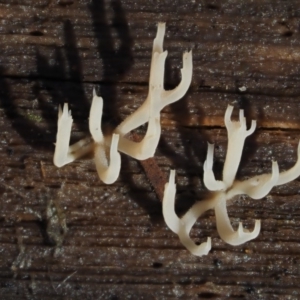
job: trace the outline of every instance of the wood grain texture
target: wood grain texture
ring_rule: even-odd
[[[195,202],[205,198],[207,192],[202,181],[207,142],[215,143],[215,171],[220,177],[226,153],[227,139],[223,118],[227,104],[235,105],[234,118],[238,116],[238,109],[243,108],[248,121],[256,118],[259,128],[247,139],[238,175],[239,179],[271,171],[271,159],[277,160],[281,171],[291,167],[296,160],[297,147],[300,136],[300,5],[298,0],[283,1],[233,0],[215,1],[201,0],[125,1],[89,0],[0,0],[0,160],[2,172],[0,185],[0,299],[296,299],[300,298],[300,179],[274,189],[263,200],[254,200],[242,196],[234,200],[228,210],[234,227],[241,221],[251,230],[255,219],[262,219],[262,230],[257,239],[237,247],[227,245],[218,237],[213,210],[208,212],[197,222],[192,231],[193,239],[201,242],[212,236],[212,250],[206,257],[194,257],[183,248],[178,239],[164,224],[159,200],[151,178],[138,161],[122,155],[122,169],[119,179],[112,185],[101,184],[91,159],[79,160],[58,170],[52,162],[56,132],[58,104],[69,103],[74,120],[72,139],[77,140],[88,135],[88,119],[93,87],[104,99],[104,122],[106,130],[110,130],[138,107],[146,97],[152,44],[158,20],[167,22],[165,46],[169,53],[166,66],[166,88],[172,88],[179,82],[182,52],[192,48],[194,68],[192,85],[184,99],[165,108],[162,114],[162,135],[155,159],[161,178],[167,177],[171,168],[177,171],[177,196],[176,209],[180,215]],[[142,134],[145,127],[136,132]]]

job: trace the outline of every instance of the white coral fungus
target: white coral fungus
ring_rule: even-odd
[[[272,173],[260,175],[243,181],[235,180],[236,173],[240,162],[245,139],[254,132],[256,126],[256,122],[252,121],[251,128],[247,130],[246,125],[246,121],[243,110],[240,110],[239,118],[239,122],[231,122],[231,115],[233,110],[233,106],[228,106],[225,115],[225,124],[228,134],[228,142],[227,153],[223,170],[223,181],[216,181],[213,171],[213,157],[214,147],[212,144],[208,144],[207,158],[204,164],[204,183],[207,188],[213,192],[211,198],[195,203],[187,213],[180,219],[176,214],[174,209],[176,189],[175,180],[175,171],[171,170],[169,181],[165,187],[163,203],[163,213],[166,224],[174,233],[178,234],[181,243],[193,254],[198,256],[207,255],[211,248],[211,238],[199,245],[196,245],[189,236],[190,230],[199,217],[206,211],[213,208],[215,212],[217,229],[221,238],[227,243],[233,245],[239,245],[244,243],[257,237],[260,231],[260,220],[255,221],[254,231],[250,232],[243,227],[241,222],[236,232],[232,227],[227,212],[226,201],[240,194],[245,194],[254,199],[260,199],[266,196],[274,186],[281,185],[296,179],[300,174],[300,142],[298,146],[298,159],[294,167],[280,174],[277,162],[272,161]]]
[[[180,84],[172,90],[164,91],[164,68],[167,51],[163,51],[163,42],[165,31],[165,23],[159,23],[156,37],[153,43],[152,57],[150,70],[149,89],[148,95],[141,107],[123,121],[114,131],[113,135],[107,137],[103,135],[101,128],[101,123],[103,104],[103,99],[97,96],[94,90],[92,103],[90,111],[89,127],[94,143],[90,143],[88,139],[82,140],[69,147],[71,130],[73,120],[67,104],[64,105],[63,110],[59,107],[58,120],[58,126],[54,158],[54,163],[57,167],[61,167],[92,151],[94,152],[94,158],[98,174],[100,178],[104,183],[109,184],[115,182],[118,177],[120,171],[121,161],[119,151],[139,160],[144,160],[153,156],[157,147],[161,133],[160,118],[160,112],[165,106],[174,102],[182,98],[187,91],[190,85],[192,76],[192,55],[191,51],[183,54],[183,67],[181,71],[182,78]],[[131,131],[148,122],[148,126],[147,131],[142,141],[136,142],[130,140],[125,136]],[[105,155],[109,152],[109,158]]]

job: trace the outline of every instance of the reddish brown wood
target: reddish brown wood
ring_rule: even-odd
[[[297,0],[240,1],[158,1],[58,0],[2,0],[0,5],[0,159],[2,172],[0,187],[0,299],[256,299],[299,299],[300,272],[300,180],[275,188],[263,200],[254,200],[244,197],[235,198],[228,210],[234,227],[241,221],[251,229],[255,219],[262,219],[262,229],[258,238],[238,247],[227,245],[217,235],[214,212],[208,212],[196,223],[191,236],[200,242],[212,237],[212,250],[206,257],[194,257],[183,248],[178,239],[164,224],[161,209],[162,188],[171,169],[176,169],[177,195],[176,208],[179,214],[187,210],[194,202],[205,198],[206,190],[202,183],[203,167],[208,141],[215,144],[215,171],[220,176],[226,152],[227,138],[222,117],[228,104],[235,105],[234,118],[240,108],[244,108],[247,120],[257,119],[259,129],[247,140],[238,175],[240,179],[270,171],[272,158],[277,160],[282,171],[295,163],[300,131],[299,104],[300,87],[299,24],[300,4]],[[56,130],[58,104],[69,102],[74,120],[72,137],[75,141],[88,135],[88,117],[93,87],[104,99],[104,123],[109,130],[138,108],[147,95],[151,50],[158,20],[167,22],[165,46],[169,54],[166,67],[166,88],[173,88],[180,81],[181,56],[185,50],[192,49],[194,68],[192,86],[184,99],[165,108],[161,116],[162,134],[155,160],[140,163],[122,154],[121,176],[114,185],[104,185],[99,179],[91,159],[79,160],[58,170],[52,163]]]

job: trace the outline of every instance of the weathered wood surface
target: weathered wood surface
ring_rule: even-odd
[[[237,0],[233,1],[154,1],[44,0],[0,0],[0,6],[0,144],[0,157],[2,173],[0,184],[0,299],[164,299],[298,299],[300,295],[300,179],[273,189],[269,196],[257,201],[244,197],[235,200],[228,210],[234,227],[241,221],[251,229],[255,219],[262,219],[262,229],[258,238],[238,247],[227,245],[217,235],[214,212],[207,212],[194,227],[191,235],[200,242],[211,236],[213,245],[211,253],[200,258],[190,255],[163,222],[160,202],[140,163],[123,155],[121,176],[115,184],[108,186],[99,181],[92,160],[81,160],[59,169],[52,165],[56,129],[58,104],[69,102],[74,119],[73,134],[74,141],[89,134],[87,122],[93,86],[105,98],[104,119],[107,128],[114,126],[137,108],[146,96],[152,43],[158,20],[167,22],[165,47],[169,52],[166,70],[166,87],[171,88],[179,82],[182,52],[192,48],[194,67],[192,87],[184,98],[164,110],[162,116],[163,132],[155,160],[165,177],[171,168],[177,169],[177,206],[179,214],[205,196],[202,166],[206,155],[207,141],[216,143],[215,168],[220,175],[226,152],[227,140],[223,117],[227,104],[235,105],[235,118],[239,107],[244,109],[248,120],[257,119],[259,129],[247,139],[238,178],[270,172],[272,158],[277,160],[282,171],[295,163],[300,133],[300,4],[298,0],[280,1]],[[245,92],[240,91],[241,86],[247,88]]]

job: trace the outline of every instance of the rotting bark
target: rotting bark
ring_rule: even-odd
[[[236,108],[243,108],[248,121],[256,118],[259,128],[247,140],[237,178],[242,178],[271,171],[271,159],[277,159],[281,171],[290,167],[295,163],[300,131],[299,105],[300,101],[299,24],[300,5],[298,1],[202,1],[160,1],[154,4],[150,1],[99,1],[1,0],[0,5],[1,28],[0,45],[0,159],[3,170],[0,185],[0,299],[7,299],[175,299],[231,299],[299,299],[300,259],[300,178],[286,185],[274,188],[266,198],[257,201],[244,197],[236,198],[228,209],[233,225],[241,221],[251,229],[255,219],[262,219],[262,229],[258,238],[238,247],[229,246],[218,238],[213,212],[207,212],[195,226],[191,235],[200,242],[212,236],[212,252],[201,258],[192,256],[182,247],[177,238],[164,224],[160,204],[154,184],[147,172],[153,172],[152,166],[145,172],[139,162],[123,155],[121,176],[116,183],[108,186],[99,181],[93,162],[88,159],[77,161],[58,170],[52,163],[56,130],[58,104],[69,102],[74,119],[73,134],[74,141],[88,134],[88,117],[93,87],[98,88],[98,94],[104,98],[104,121],[108,131],[138,107],[146,96],[152,45],[158,20],[167,22],[165,47],[169,52],[166,68],[166,88],[173,88],[179,80],[182,51],[192,48],[194,68],[192,85],[188,93],[182,100],[165,108],[162,115],[162,136],[155,160],[161,174],[167,178],[171,168],[177,171],[177,209],[179,214],[185,211],[196,201],[204,198],[206,191],[202,182],[202,165],[205,159],[208,141],[215,144],[215,171],[220,175],[226,152],[227,139],[223,121],[226,105],[233,104]],[[55,208],[56,213],[50,216],[49,209]],[[143,134],[143,128],[136,134]]]

